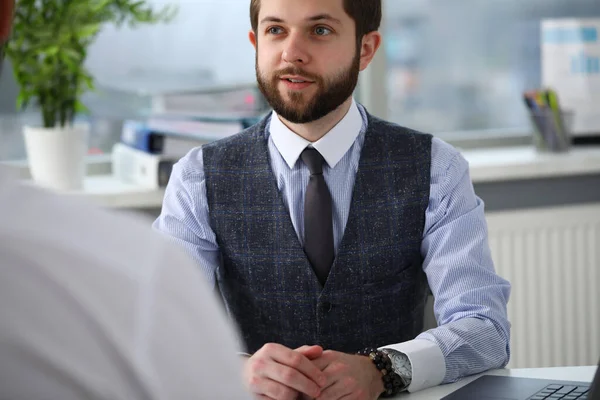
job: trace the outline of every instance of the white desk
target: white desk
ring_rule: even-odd
[[[592,147],[575,148],[570,152],[562,154],[551,154],[539,153],[531,146],[469,150],[463,151],[463,155],[469,163],[472,182],[481,183],[541,178],[596,174],[600,173],[600,146]],[[98,205],[111,208],[160,208],[164,197],[164,189],[157,189],[145,188],[121,182],[109,175],[91,176],[84,181],[84,190],[70,194],[85,197]]]
[[[461,153],[469,163],[471,178],[474,183],[486,183],[490,182],[548,178],[595,174],[600,173],[600,146],[573,148],[570,152],[560,153],[545,153],[537,151],[531,146],[516,147],[466,150]]]
[[[596,174],[600,173],[600,147],[594,147],[576,148],[565,154],[551,154],[539,153],[531,146],[520,147],[470,150],[462,152],[469,163],[473,183],[480,183],[566,176]],[[81,194],[99,205],[118,208],[142,208],[161,207],[165,189],[146,189],[122,183],[110,176],[96,176],[87,178],[85,184],[85,190]]]
[[[165,191],[164,189],[158,189],[146,188],[122,182],[110,175],[100,175],[96,176],[87,177],[84,182],[84,187],[83,191],[66,192],[64,194],[81,197],[103,207],[120,209],[121,208],[161,208]]]
[[[487,372],[482,375],[494,375],[548,379],[565,380],[574,381],[591,382],[594,376],[596,370],[596,366],[584,366],[582,367],[539,368],[535,369],[512,369],[495,370]],[[456,383],[448,385],[443,385],[421,391],[416,393],[402,394],[396,397],[399,400],[438,400],[471,382],[481,375],[476,375],[464,379]]]

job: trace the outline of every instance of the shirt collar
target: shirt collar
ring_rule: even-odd
[[[342,120],[324,136],[316,142],[312,143],[293,132],[288,127],[283,124],[275,112],[272,113],[269,132],[276,147],[290,168],[292,169],[300,156],[303,150],[310,145],[319,151],[331,169],[334,168],[350,148],[363,129],[364,121],[356,103],[353,99],[349,110]]]

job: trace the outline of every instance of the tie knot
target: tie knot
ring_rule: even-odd
[[[316,149],[307,147],[304,150],[301,155],[302,160],[306,164],[310,171],[311,175],[315,175],[322,174],[323,168],[324,158]]]

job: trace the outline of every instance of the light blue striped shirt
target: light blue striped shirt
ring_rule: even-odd
[[[413,376],[409,391],[414,392],[431,386],[455,381],[461,377],[505,366],[509,358],[510,325],[507,319],[506,307],[510,292],[510,284],[495,273],[488,243],[483,201],[476,196],[470,179],[467,162],[456,149],[435,137],[432,144],[430,195],[422,241],[423,268],[435,299],[434,311],[439,327],[420,334],[415,340],[386,346],[406,353],[411,362]],[[266,134],[272,170],[298,236],[302,244],[304,235],[303,218],[304,196],[309,177],[309,170],[299,158],[301,152],[308,145],[315,147],[325,157],[324,176],[332,195],[333,205],[334,243],[336,252],[348,218],[353,187],[367,126],[366,110],[353,102],[347,115],[319,141],[311,144],[291,131],[273,114]],[[175,165],[166,192],[161,214],[154,223],[155,228],[171,237],[189,251],[199,264],[209,282],[214,283],[214,273],[219,264],[220,257],[215,235],[210,226],[201,148],[195,148]]]

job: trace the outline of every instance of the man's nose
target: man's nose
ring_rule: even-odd
[[[293,33],[288,36],[282,56],[283,60],[288,63],[295,64],[306,64],[310,61],[310,57],[307,50],[307,39],[303,37],[303,35],[299,33]]]

